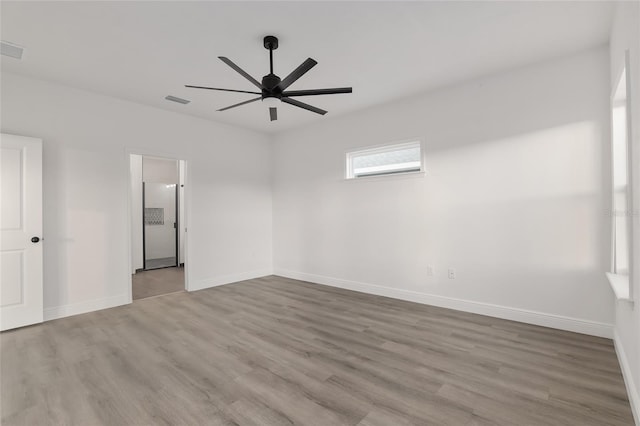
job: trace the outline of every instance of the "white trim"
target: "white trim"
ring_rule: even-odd
[[[408,179],[424,178],[428,175],[426,171],[410,171],[406,172],[387,174],[374,175],[366,176],[362,176],[355,178],[342,178],[342,182],[375,182],[379,180],[385,180]]]
[[[61,306],[46,308],[44,310],[44,321],[47,321],[66,317],[115,307],[130,304],[130,299],[131,295],[128,293],[101,299],[97,299]],[[270,269],[259,270],[222,276],[205,280],[201,280],[196,283],[196,288],[186,290],[191,291],[199,290],[256,278],[272,275],[273,271]]]
[[[92,300],[71,304],[47,308],[44,309],[44,321],[47,321],[66,317],[90,312],[114,307],[129,304],[129,295],[125,293],[117,296],[113,296],[105,298]]]
[[[273,274],[272,269],[265,269],[263,270],[258,270],[226,275],[202,280],[192,283],[193,285],[187,291],[195,291],[238,282],[268,276]]]
[[[613,325],[609,324],[534,311],[454,298],[402,289],[393,288],[348,280],[275,268],[274,274],[280,276],[371,294],[457,310],[520,322],[607,338],[613,338]]]
[[[623,67],[617,73],[616,83],[610,94],[610,135],[611,181],[613,184],[615,171],[614,162],[614,154],[613,149],[614,137],[613,115],[615,99],[623,76],[625,85],[625,100],[626,116],[625,120],[626,128],[626,157],[627,162],[626,169],[627,173],[626,198],[627,206],[633,208],[634,204],[633,189],[633,161],[632,156],[633,134],[633,124],[631,83],[631,66],[630,51],[626,49],[624,55]],[[615,189],[612,184],[611,201],[611,271],[617,274],[616,265],[616,221],[617,213],[615,209]],[[628,255],[629,262],[628,269],[628,283],[631,283],[634,276],[634,246],[633,242],[634,228],[633,214],[631,214],[627,223]],[[627,297],[622,299],[633,302],[635,297],[633,286],[628,285],[627,293]],[[612,286],[615,292],[614,282],[608,277]],[[615,285],[621,285],[617,279],[618,283]],[[618,297],[618,291],[615,296]]]
[[[613,291],[615,295],[617,300],[621,300],[626,301],[633,304],[633,300],[630,298],[629,291],[630,287],[629,282],[629,275],[616,274],[607,272],[605,274]]]
[[[632,372],[625,352],[618,333],[615,329],[613,338],[616,352],[618,358],[627,392],[629,401],[636,425],[640,425],[640,397],[637,385],[634,381]]]

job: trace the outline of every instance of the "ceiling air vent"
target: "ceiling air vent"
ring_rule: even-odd
[[[3,55],[11,57],[18,59],[22,59],[23,52],[24,48],[20,46],[4,41],[1,41],[0,46],[1,46],[0,53]]]
[[[182,104],[187,104],[191,102],[192,101],[169,95],[165,97],[165,99],[170,101],[175,102]]]

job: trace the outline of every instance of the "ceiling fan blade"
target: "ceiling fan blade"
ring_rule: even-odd
[[[298,96],[305,96],[320,95],[335,94],[352,93],[352,87],[345,87],[343,88],[316,89],[305,90],[289,91],[284,92],[283,96],[293,97]]]
[[[302,102],[284,97],[283,98],[282,96],[281,101],[316,113],[322,115],[326,114],[328,112],[326,111],[321,109]]]
[[[258,97],[253,99],[229,106],[218,110],[216,111],[224,111],[233,108],[243,105],[263,99],[261,98],[263,97]]]
[[[241,90],[227,89],[208,87],[200,86],[186,85],[184,86],[188,88],[203,89],[212,90],[223,91],[232,92],[243,93],[256,94],[260,95],[261,93],[262,92],[245,91]]]
[[[309,58],[293,71],[279,83],[278,87],[283,91],[307,72],[317,64],[317,62],[311,58]]]
[[[277,108],[275,107],[271,107],[269,108],[270,116],[270,121],[276,121],[277,119]]]
[[[257,87],[262,90],[262,86],[260,82],[259,82],[238,66],[229,59],[225,57],[219,56],[221,57],[217,57],[224,62],[229,66],[248,80]]]

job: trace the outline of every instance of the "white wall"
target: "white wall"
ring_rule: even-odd
[[[631,125],[632,129],[631,147],[633,194],[633,243],[634,251],[633,266],[634,274],[632,283],[635,302],[635,306],[625,301],[616,301],[610,296],[611,305],[615,305],[615,335],[616,347],[623,371],[636,422],[640,425],[640,309],[638,305],[640,301],[640,3],[636,2],[617,3],[613,21],[610,44],[611,92],[615,90],[619,76],[624,65],[624,52],[629,49],[631,62],[629,71],[632,79],[631,107],[632,115]]]
[[[2,72],[1,120],[2,132],[38,137],[44,139],[44,287],[45,319],[126,303],[129,299],[130,260],[128,193],[129,152],[186,159],[189,165],[187,178],[188,192],[187,221],[189,225],[187,276],[191,290],[271,273],[272,263],[270,159],[271,149],[268,137],[212,122],[25,77]]]
[[[603,273],[609,266],[609,237],[607,227],[609,160],[605,149],[608,136],[608,53],[604,47],[577,55],[484,78],[408,100],[325,121],[317,125],[285,133],[276,137],[274,157],[274,264],[275,274],[599,335],[610,335],[613,313],[610,290]],[[345,151],[416,137],[425,139],[427,175],[423,177],[381,177],[352,181],[344,181]],[[456,280],[446,278],[449,266],[457,270]],[[436,275],[428,277],[427,266],[432,264]]]
[[[155,158],[147,156],[144,156],[143,161],[143,178],[144,182],[162,183],[169,184],[176,184],[179,182],[178,173],[178,160]]]
[[[130,157],[131,201],[130,207],[131,211],[130,225],[131,223],[131,260],[132,274],[144,267],[143,260],[143,236],[142,195],[143,169],[143,157],[140,155],[132,154]]]

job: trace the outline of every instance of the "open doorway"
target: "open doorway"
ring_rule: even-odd
[[[131,233],[132,299],[136,300],[185,290],[185,248],[184,201],[185,161],[144,155],[130,154],[131,207]]]

